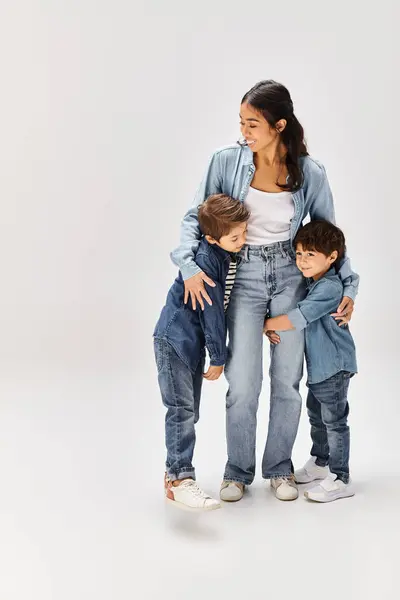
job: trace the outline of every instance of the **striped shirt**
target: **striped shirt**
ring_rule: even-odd
[[[236,259],[232,257],[229,267],[228,273],[226,279],[225,285],[224,304],[224,310],[226,311],[229,304],[230,298],[234,283],[236,275],[237,265]]]

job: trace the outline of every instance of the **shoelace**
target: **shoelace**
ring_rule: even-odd
[[[230,486],[236,486],[240,485],[233,481],[224,481],[221,486],[221,489],[224,489]]]
[[[190,489],[191,493],[197,497],[203,499],[210,499],[210,497],[201,490],[195,481],[191,480],[186,480],[181,483],[179,487],[182,487]]]
[[[291,477],[287,477],[288,476],[284,477],[280,477],[276,480],[280,482],[280,484],[286,483],[289,485],[293,485],[294,483],[293,478]]]

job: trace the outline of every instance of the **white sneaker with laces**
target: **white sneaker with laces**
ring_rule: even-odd
[[[244,492],[244,487],[243,483],[226,480],[224,480],[221,485],[220,494],[220,499],[226,502],[235,502],[241,500],[243,496]]]
[[[355,493],[350,482],[346,484],[334,475],[332,475],[327,477],[321,482],[304,493],[304,496],[308,499],[317,502],[324,503],[333,501],[339,499],[354,496]]]
[[[325,479],[330,473],[328,465],[324,467],[316,465],[316,457],[311,456],[305,465],[300,469],[295,472],[294,476],[297,483],[309,483],[313,481]]]
[[[193,479],[184,479],[179,485],[175,486],[172,485],[172,481],[167,477],[165,477],[165,494],[167,502],[168,502],[182,509],[192,511],[207,511],[221,508],[220,503],[215,499],[207,495],[197,484]]]
[[[285,501],[289,501],[294,500],[298,498],[298,491],[296,483],[293,476],[285,477],[274,478],[270,480],[271,488],[275,495],[279,500]]]

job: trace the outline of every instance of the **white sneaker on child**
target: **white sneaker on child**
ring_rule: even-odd
[[[296,483],[293,476],[285,477],[274,478],[270,480],[271,487],[277,499],[284,501],[289,501],[294,500],[298,498],[298,491]]]
[[[296,482],[301,484],[305,483],[309,483],[313,481],[325,479],[330,473],[328,465],[324,467],[316,465],[316,457],[311,456],[305,465],[300,469],[296,471],[294,475]]]
[[[224,480],[221,485],[220,493],[220,497],[222,501],[229,502],[234,502],[239,501],[243,497],[244,491],[244,487],[243,483],[226,480]]]
[[[346,484],[334,475],[332,475],[327,477],[321,482],[304,493],[305,497],[310,500],[323,503],[330,502],[339,499],[353,496],[355,493],[350,482]]]
[[[194,511],[207,511],[221,508],[220,503],[206,494],[197,484],[193,479],[186,479],[176,486],[172,486],[172,482],[166,475],[164,484],[165,490],[166,501],[175,505],[175,506],[185,510]]]

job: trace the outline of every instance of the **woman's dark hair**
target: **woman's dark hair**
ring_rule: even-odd
[[[286,161],[289,177],[288,183],[283,185],[277,184],[281,189],[295,191],[301,187],[303,182],[303,174],[299,162],[299,157],[308,155],[304,137],[304,132],[303,128],[293,112],[293,104],[289,92],[285,86],[273,80],[265,80],[258,83],[247,92],[242,100],[242,104],[247,103],[262,114],[271,127],[275,128],[277,123],[281,119],[285,119],[287,123],[285,128],[280,134],[282,142],[287,150]]]

